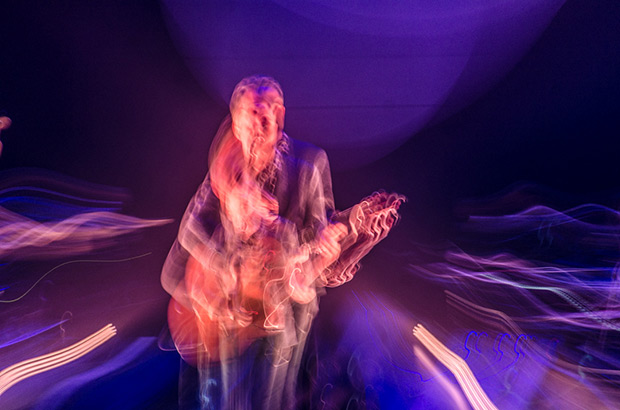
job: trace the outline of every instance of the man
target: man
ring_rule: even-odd
[[[5,111],[4,110],[0,110],[0,132],[10,127],[12,122],[10,118],[7,116]],[[2,142],[0,140],[0,154],[1,156],[3,146]]]
[[[224,120],[212,144],[209,157],[209,173],[191,201],[182,220],[178,237],[170,252],[162,271],[162,285],[173,297],[169,309],[169,324],[176,347],[187,362],[196,366],[200,374],[200,399],[202,408],[294,408],[296,380],[308,332],[318,309],[318,296],[325,286],[336,286],[350,280],[357,270],[359,259],[386,235],[398,217],[396,210],[404,198],[397,195],[376,194],[346,212],[335,212],[329,165],[325,152],[317,147],[291,139],[283,132],[285,111],[282,89],[272,77],[252,76],[244,79],[234,89],[230,103],[230,117]]]

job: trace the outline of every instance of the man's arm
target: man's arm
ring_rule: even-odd
[[[169,294],[174,295],[184,294],[185,287],[184,280],[188,260],[191,256],[208,270],[213,269],[223,263],[217,248],[213,243],[212,235],[219,222],[219,202],[211,190],[208,175],[205,179],[191,200],[183,216],[177,237],[167,257],[162,270],[161,280],[162,286]],[[189,306],[186,300],[180,300],[184,305]],[[182,287],[183,292],[176,289]]]

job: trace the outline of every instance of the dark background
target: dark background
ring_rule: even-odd
[[[168,35],[156,1],[84,3],[67,1],[57,4],[23,1],[6,4],[1,16],[0,103],[14,121],[12,128],[2,136],[5,146],[0,168],[33,167],[51,169],[83,180],[130,189],[132,201],[126,211],[142,217],[178,217],[206,170],[206,156],[212,136],[227,108],[218,104],[193,80]],[[620,28],[617,22],[620,6],[614,1],[568,1],[533,48],[501,82],[471,105],[450,118],[429,126],[390,156],[362,168],[334,173],[334,190],[339,208],[347,207],[376,187],[402,192],[411,199],[406,211],[424,233],[442,227],[450,220],[454,203],[461,198],[486,196],[519,181],[529,181],[568,193],[588,195],[617,188],[616,138],[620,127],[619,105]]]

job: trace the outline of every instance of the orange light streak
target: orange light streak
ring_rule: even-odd
[[[472,407],[477,410],[497,410],[497,407],[493,404],[479,384],[473,373],[465,361],[445,346],[420,324],[413,328],[413,335],[445,366],[452,372]]]
[[[100,346],[111,338],[116,335],[117,329],[111,324],[105,325],[105,327],[84,339],[66,348],[37,357],[23,361],[8,367],[0,372],[0,396],[6,392],[10,387],[23,380],[35,375],[61,366],[71,362],[85,355]]]

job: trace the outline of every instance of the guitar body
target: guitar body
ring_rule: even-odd
[[[177,349],[184,361],[191,365],[196,367],[201,364],[215,363],[230,357],[240,356],[255,340],[271,334],[263,326],[265,319],[262,300],[264,287],[261,275],[266,268],[251,275],[241,275],[243,293],[241,306],[244,311],[251,312],[251,323],[245,325],[235,324],[231,325],[231,320],[224,323],[210,318],[205,308],[198,303],[191,301],[191,307],[185,306],[179,300],[192,300],[190,295],[203,292],[209,295],[216,295],[220,293],[215,272],[206,271],[196,259],[190,256],[186,265],[185,278],[185,286],[179,286],[170,301],[168,307],[168,321],[171,335]]]
[[[209,360],[215,362],[219,361],[219,326],[217,322],[211,320],[205,316],[200,320],[194,311],[189,309],[179,302],[174,296],[170,301],[168,307],[168,323],[171,334],[176,347],[183,360],[194,367],[198,367],[199,355],[203,358],[207,358],[207,351]]]

